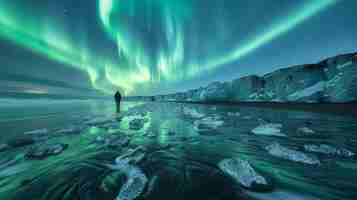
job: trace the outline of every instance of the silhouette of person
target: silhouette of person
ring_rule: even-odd
[[[120,111],[120,104],[122,97],[119,91],[117,91],[114,96],[115,101],[116,105],[116,110],[118,114]]]

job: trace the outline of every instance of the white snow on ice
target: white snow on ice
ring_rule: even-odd
[[[286,135],[282,133],[281,132],[282,124],[276,124],[270,123],[268,124],[264,124],[257,127],[252,130],[252,134],[253,133],[257,135],[262,135],[275,136],[286,137]]]
[[[200,128],[200,125],[204,125],[203,126],[211,129],[215,129],[219,127],[220,126],[222,126],[224,122],[220,120],[219,121],[219,117],[213,116],[209,117],[207,117],[200,120],[196,120],[194,123],[194,129],[197,130],[202,130],[202,128]]]
[[[323,91],[325,87],[325,82],[323,81],[321,81],[309,87],[302,90],[296,92],[288,96],[288,100],[293,101],[301,99],[305,97],[308,97],[319,92]]]
[[[183,108],[183,113],[186,115],[188,115],[194,118],[200,118],[204,117],[204,114],[200,113],[195,109],[190,108],[186,107]]]
[[[349,61],[341,65],[339,65],[336,67],[340,70],[353,64],[353,62],[351,61]]]

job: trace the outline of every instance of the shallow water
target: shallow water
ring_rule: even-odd
[[[100,192],[98,188],[103,185],[104,177],[113,172],[104,166],[114,162],[115,158],[123,153],[124,147],[119,149],[109,149],[93,142],[100,136],[105,137],[109,135],[124,135],[130,138],[129,147],[143,146],[151,148],[150,155],[160,152],[174,155],[176,164],[189,161],[201,163],[208,167],[218,169],[217,165],[222,159],[238,157],[247,160],[260,173],[274,181],[274,190],[262,193],[239,187],[240,199],[357,199],[357,163],[356,156],[351,157],[333,156],[305,152],[303,145],[308,144],[326,144],[340,148],[345,148],[357,154],[357,119],[352,117],[287,110],[274,110],[265,108],[239,107],[166,103],[154,103],[124,102],[120,121],[112,120],[118,118],[114,113],[114,104],[109,101],[21,101],[17,100],[11,104],[5,101],[0,101],[0,131],[0,144],[23,136],[24,132],[45,128],[49,130],[46,139],[39,142],[68,144],[70,146],[60,154],[40,159],[28,159],[25,155],[31,145],[7,150],[0,153],[0,199],[71,199],[115,199],[121,188],[114,182],[108,191]],[[317,157],[321,163],[320,165],[310,165],[271,156],[264,147],[276,141],[283,146]],[[253,134],[252,130],[263,123],[281,124],[280,133],[287,136]],[[56,131],[69,127],[83,127],[81,134],[66,134],[56,135]],[[137,129],[130,128],[130,122],[137,118],[145,118],[145,124]],[[298,135],[297,129],[308,125],[315,133],[311,135]],[[160,196],[156,199],[166,199],[170,197],[166,189],[154,186]],[[195,196],[185,196],[185,199],[200,199],[200,192],[206,193],[209,188],[203,188],[195,192]],[[154,199],[149,195],[141,195],[138,199]],[[164,158],[167,167],[172,164]],[[148,171],[148,177],[151,181],[153,177]],[[225,199],[218,196],[211,199]],[[146,172],[144,163],[141,168]],[[208,187],[215,187],[214,183]]]

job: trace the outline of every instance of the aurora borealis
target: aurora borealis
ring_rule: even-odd
[[[279,65],[300,64],[314,61],[327,56],[353,50],[352,37],[345,37],[357,32],[356,28],[344,26],[343,21],[353,21],[352,12],[357,5],[351,1],[333,0],[301,0],[292,2],[288,0],[248,1],[227,0],[223,1],[206,0],[93,0],[89,2],[85,0],[72,1],[66,0],[60,2],[53,0],[32,1],[28,0],[0,0],[0,43],[12,43],[15,47],[39,56],[28,63],[24,58],[18,61],[24,72],[12,71],[10,66],[2,69],[8,74],[27,74],[28,77],[54,79],[72,87],[79,87],[71,77],[75,73],[79,73],[88,78],[89,86],[84,84],[80,86],[110,94],[119,89],[127,95],[143,95],[163,93],[198,87],[211,81],[235,78],[241,75],[266,72]],[[55,76],[47,74],[52,68],[64,68],[63,76]],[[41,59],[57,63],[55,66],[38,66]],[[3,56],[9,59],[19,59],[16,55],[7,55],[6,50],[1,49]],[[40,69],[30,70],[29,64]],[[278,54],[282,59],[276,60]],[[302,58],[299,62],[296,57]],[[331,27],[335,27],[330,33]],[[307,54],[311,50],[315,51]]]

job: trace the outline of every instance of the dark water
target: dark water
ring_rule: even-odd
[[[150,160],[160,153],[165,155],[160,157],[160,165],[152,166],[140,164],[150,181],[156,178],[153,174],[164,175],[160,172],[173,172],[165,169],[169,166],[176,169],[183,163],[194,163],[200,172],[205,171],[204,166],[213,170],[219,170],[217,165],[222,159],[238,157],[247,160],[260,173],[274,182],[273,190],[266,192],[254,192],[237,186],[238,199],[327,199],[357,199],[357,163],[356,156],[348,157],[334,156],[305,152],[303,146],[307,144],[326,144],[340,148],[344,148],[357,153],[357,120],[353,117],[295,111],[240,107],[197,105],[170,103],[148,103],[128,102],[124,103],[120,121],[112,122],[119,117],[114,114],[114,104],[109,101],[4,101],[0,101],[0,144],[24,136],[24,132],[44,128],[48,128],[47,138],[37,143],[62,143],[70,145],[61,154],[40,159],[28,159],[25,155],[31,146],[12,148],[0,153],[0,199],[116,199],[123,183],[117,183],[112,170],[108,169],[105,164],[113,163],[116,157],[122,154],[124,148],[134,148],[138,146],[148,147]],[[219,191],[222,186],[221,182],[205,185],[204,181],[210,182],[209,176],[199,176],[201,181],[198,187],[190,192],[176,191],[170,193],[170,186],[176,189],[181,182],[173,178],[171,185],[153,184],[153,195],[141,195],[137,199],[175,199],[174,192],[178,194],[177,199],[235,199],[231,197],[220,197]],[[316,156],[320,161],[321,165],[310,165],[271,156],[264,147],[276,141],[283,146]],[[130,138],[130,146],[117,149],[103,147],[94,142],[98,136],[104,137],[115,134],[124,135]],[[252,134],[252,130],[263,123],[277,123],[282,125],[281,132],[288,137]],[[84,127],[81,133],[56,135],[55,132],[67,127]],[[195,125],[199,119],[210,117],[214,119],[209,123],[218,125],[198,129]],[[130,128],[130,122],[138,116],[146,118],[144,125],[138,129]],[[315,133],[311,135],[298,135],[297,129],[308,125]],[[195,178],[189,179],[190,175],[184,175],[185,188],[192,179],[192,186],[197,183]],[[102,191],[103,185],[108,185],[108,179],[111,185]],[[219,192],[205,196],[210,190]],[[176,170],[177,176],[172,177],[180,177],[180,170]],[[230,184],[222,188],[230,188]],[[185,194],[179,198],[180,192]],[[192,172],[191,177],[197,177]],[[93,123],[87,122],[94,119]],[[193,166],[189,164],[181,166]]]

